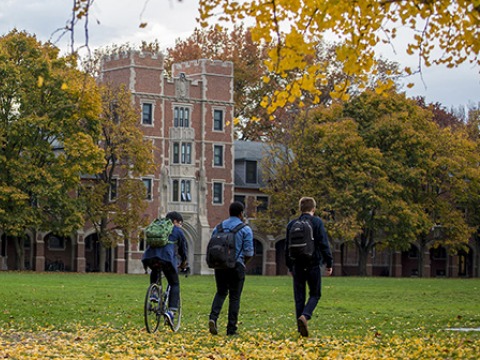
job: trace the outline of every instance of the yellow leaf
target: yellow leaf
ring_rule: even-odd
[[[68,85],[66,83],[62,83],[61,89],[64,90],[68,89]]]
[[[42,76],[38,76],[37,85],[37,87],[42,87],[44,82],[44,78]]]

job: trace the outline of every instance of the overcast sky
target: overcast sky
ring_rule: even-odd
[[[158,39],[162,49],[173,46],[176,39],[188,37],[197,25],[196,20],[198,13],[198,0],[122,0],[95,0],[89,20],[89,44],[91,48],[101,47],[115,44],[119,45],[128,42],[133,45],[139,45],[143,39],[148,42]],[[73,0],[0,0],[0,35],[4,35],[14,28],[35,34],[40,41],[56,41],[61,33],[55,31],[65,27],[70,16]],[[438,102],[448,108],[480,103],[480,69],[469,64],[465,64],[457,68],[451,69],[440,67],[423,68],[423,81],[418,75],[413,78],[415,86],[407,91],[407,96],[424,96],[428,102]],[[396,54],[387,49],[383,55],[390,60],[397,61],[402,65],[415,67],[417,59],[405,56],[399,49]],[[62,50],[67,51],[70,45],[70,35],[68,34],[56,43]],[[76,30],[75,47],[80,46],[85,40],[82,34],[82,23]],[[142,23],[148,23],[145,28],[138,27]]]

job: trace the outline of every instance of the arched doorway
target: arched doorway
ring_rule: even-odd
[[[443,277],[447,276],[447,252],[445,248],[441,246],[430,249],[430,257],[431,273],[431,277]]]
[[[471,248],[468,248],[468,251],[462,250],[458,251],[458,276],[461,277],[472,277],[473,275],[473,252]]]
[[[72,242],[70,238],[50,233],[44,237],[45,245],[45,271],[72,271]]]
[[[417,246],[413,244],[410,244],[410,249],[402,252],[402,257],[401,261],[402,267],[402,277],[414,277],[419,276],[419,251]]]
[[[85,238],[85,250],[86,268],[86,272],[97,272],[101,271],[100,260],[100,253],[102,250],[106,252],[105,261],[105,272],[113,272],[113,250],[110,248],[103,249],[98,239],[98,234],[94,233]]]
[[[262,275],[263,273],[263,244],[259,241],[255,239],[254,240],[254,256],[246,266],[246,273],[250,275]]]

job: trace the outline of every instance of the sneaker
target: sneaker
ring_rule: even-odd
[[[171,327],[173,328],[174,326],[174,313],[171,311],[167,311],[165,314],[166,319]]]
[[[158,303],[159,301],[158,294],[154,293],[152,293],[150,297],[150,301],[153,302],[154,302]]]
[[[303,337],[308,337],[308,328],[306,316],[302,315],[297,319],[298,330]]]
[[[212,319],[210,319],[209,322],[209,332],[213,335],[217,335],[218,333],[217,324],[216,326],[216,321]]]

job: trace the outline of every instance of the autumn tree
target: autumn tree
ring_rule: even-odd
[[[117,88],[105,83],[101,87],[102,103],[101,126],[101,133],[97,139],[97,146],[103,149],[104,157],[104,165],[101,171],[96,172],[93,178],[89,181],[85,181],[82,187],[82,196],[86,210],[87,218],[94,226],[101,246],[100,261],[101,271],[105,271],[105,249],[114,247],[120,242],[130,243],[138,238],[136,234],[140,228],[146,226],[144,212],[147,206],[145,187],[140,176],[153,172],[153,146],[151,142],[144,140],[142,131],[138,127],[139,112],[135,107],[130,92],[123,87]]]
[[[375,48],[381,44],[388,44],[395,47],[395,42],[399,29],[411,35],[406,44],[406,49],[399,49],[419,58],[418,69],[404,68],[405,72],[410,73],[421,71],[422,65],[441,64],[452,67],[465,62],[480,65],[480,45],[478,41],[480,25],[480,8],[475,1],[452,0],[430,1],[419,0],[409,1],[388,0],[384,1],[370,0],[356,2],[323,0],[319,1],[304,0],[298,1],[283,0],[271,1],[250,0],[239,2],[234,2],[227,0],[200,0],[200,21],[203,26],[207,26],[210,20],[218,22],[235,23],[240,19],[253,22],[251,29],[252,39],[256,42],[276,45],[269,51],[266,63],[268,72],[285,79],[282,89],[266,102],[270,115],[278,108],[302,99],[302,90],[316,95],[315,101],[320,101],[320,92],[315,83],[325,80],[325,72],[321,65],[310,61],[315,55],[317,38],[326,34],[343,42],[336,50],[337,59],[342,63],[342,73],[353,76],[365,84],[375,70]],[[349,97],[345,92],[350,86],[347,76],[344,81],[336,85],[331,95],[345,100]],[[392,86],[390,79],[380,80],[375,89],[380,92]],[[292,72],[299,74],[293,79],[288,78]]]
[[[270,182],[265,191],[272,198],[271,207],[264,218],[272,224],[280,215],[284,219],[291,216],[290,210],[303,194],[310,194],[317,199],[320,215],[327,219],[327,227],[332,238],[354,243],[358,250],[360,274],[365,275],[368,254],[378,245],[404,250],[413,242],[419,243],[422,252],[428,247],[442,245],[454,250],[467,243],[475,229],[463,214],[466,208],[473,206],[480,190],[478,183],[480,176],[478,166],[479,157],[475,150],[475,144],[467,139],[464,133],[442,129],[433,121],[431,112],[420,107],[412,100],[407,100],[404,95],[391,94],[387,97],[367,92],[345,104],[337,104],[327,108],[320,108],[305,117],[300,114],[284,134],[282,145],[291,148],[289,153],[282,151],[276,162],[270,160]],[[432,234],[432,228],[441,230]]]
[[[60,235],[71,236],[84,222],[81,204],[75,194],[83,174],[96,173],[102,165],[102,150],[93,142],[100,130],[99,117],[101,106],[100,96],[94,80],[86,74],[76,69],[76,59],[72,57],[61,57],[57,48],[48,43],[42,43],[27,33],[15,30],[0,38],[0,155],[0,227],[6,236],[14,238],[19,268],[23,269],[23,241],[19,241],[29,229],[34,235],[37,231],[52,231]]]

